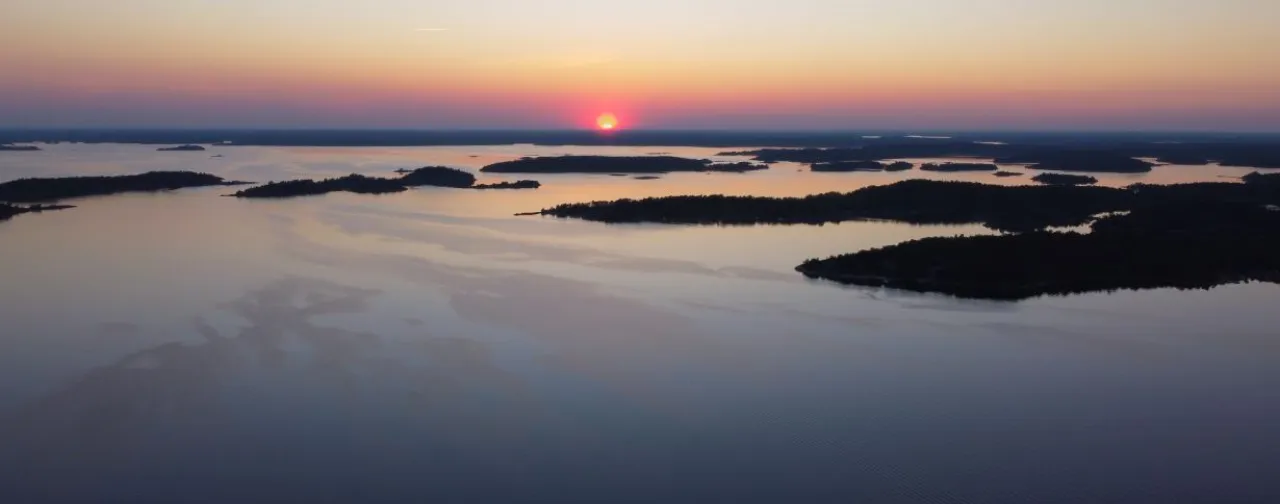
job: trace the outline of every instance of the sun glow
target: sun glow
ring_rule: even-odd
[[[618,126],[618,119],[613,113],[606,113],[599,116],[596,121],[597,126],[601,130],[607,131],[616,129]]]

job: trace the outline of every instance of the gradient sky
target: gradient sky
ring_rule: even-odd
[[[1280,131],[1280,1],[1270,0],[464,0],[6,0],[0,11],[0,126],[361,127],[426,128],[587,128],[600,112],[614,111],[626,128],[828,129],[905,128],[932,129],[1166,129]]]

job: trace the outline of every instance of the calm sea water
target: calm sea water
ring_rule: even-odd
[[[984,174],[868,173],[816,174],[781,163],[768,171],[745,174],[674,174],[648,181],[598,175],[542,175],[538,191],[475,191],[429,188],[382,196],[341,194],[277,201],[237,201],[218,188],[76,200],[77,209],[18,217],[0,226],[0,502],[1280,502],[1280,313],[1280,285],[1246,284],[1201,291],[1162,290],[1043,298],[1017,303],[985,302],[808,281],[791,269],[804,260],[927,236],[986,233],[981,227],[864,223],[783,227],[613,226],[512,214],[565,202],[674,194],[804,195],[927,176],[1010,184],[1027,182]],[[442,164],[475,170],[494,161],[560,153],[713,155],[717,149],[505,146],[437,148],[216,148],[204,153],[156,152],[154,146],[61,144],[36,153],[0,153],[0,179],[189,168],[252,182],[361,173],[390,176],[395,168]],[[1145,175],[1101,176],[1105,185],[1220,180],[1249,172],[1245,168],[1167,166]]]

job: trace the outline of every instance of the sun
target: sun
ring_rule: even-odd
[[[604,113],[597,118],[596,123],[599,129],[605,131],[609,131],[618,128],[618,119],[613,113]]]

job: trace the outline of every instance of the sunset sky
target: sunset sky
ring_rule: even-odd
[[[623,128],[842,129],[903,128],[966,129],[1161,129],[1280,131],[1280,1],[1266,0],[750,0],[6,0],[0,14],[0,126],[519,128],[590,128],[600,113],[614,112]]]

